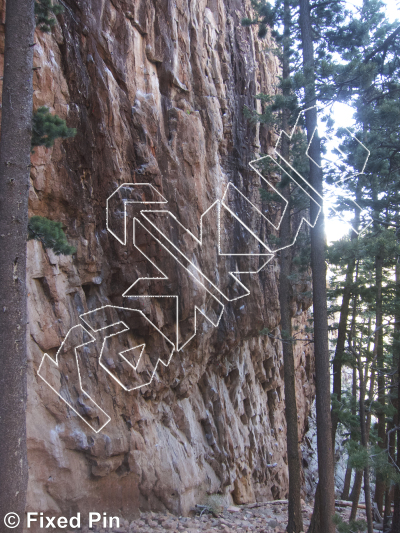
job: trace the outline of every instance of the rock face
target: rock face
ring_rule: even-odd
[[[185,513],[217,492],[229,502],[239,503],[285,497],[288,487],[286,457],[283,378],[278,289],[279,261],[276,256],[256,274],[240,274],[234,280],[229,271],[257,271],[269,257],[265,255],[250,259],[243,254],[267,254],[260,241],[267,243],[277,233],[262,215],[269,209],[260,200],[260,179],[247,165],[258,154],[270,151],[276,134],[249,122],[243,109],[262,110],[255,94],[274,92],[278,73],[276,58],[262,50],[269,41],[259,42],[254,29],[242,27],[240,20],[249,13],[249,0],[68,0],[51,34],[36,33],[34,107],[46,105],[77,129],[76,138],[56,143],[53,149],[37,148],[32,157],[30,213],[62,221],[68,240],[77,250],[73,257],[56,256],[37,241],[28,241],[29,311],[29,361],[28,450],[30,467],[28,510],[61,513],[95,510],[134,517],[139,508]],[[295,345],[300,433],[304,433],[313,392],[311,345]],[[305,326],[309,301],[298,299],[293,302],[294,325]],[[168,210],[175,218],[165,213],[142,215],[140,209]],[[123,184],[141,184],[118,190],[106,211],[107,199]],[[199,245],[201,215],[214,205],[203,219],[203,243]],[[124,198],[131,201],[126,205],[127,237],[124,242]],[[218,259],[218,240],[227,257]],[[137,217],[133,246],[132,218]],[[224,205],[215,202],[222,199],[230,182]],[[280,215],[270,209],[271,222]],[[180,327],[176,340],[176,316]],[[259,335],[267,327],[271,335]],[[218,231],[218,208],[222,214]],[[49,384],[64,397],[62,401]]]

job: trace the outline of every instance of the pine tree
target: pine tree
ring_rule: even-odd
[[[386,392],[390,382],[388,376],[392,371],[388,359],[387,331],[383,327],[387,314],[392,312],[385,303],[389,300],[382,291],[388,293],[390,282],[384,279],[384,269],[389,268],[393,273],[394,263],[388,265],[385,259],[388,254],[394,259],[394,255],[386,247],[391,234],[383,229],[396,226],[396,208],[398,204],[399,174],[399,117],[397,104],[399,85],[398,79],[399,67],[395,52],[398,41],[399,32],[397,28],[385,22],[382,6],[377,2],[364,2],[357,24],[358,34],[364,47],[353,47],[351,51],[352,57],[351,61],[355,74],[352,86],[356,98],[354,104],[357,111],[358,135],[371,151],[371,157],[365,175],[350,179],[346,183],[347,195],[353,195],[356,187],[362,190],[362,202],[365,209],[374,219],[372,241],[377,244],[366,251],[370,258],[375,257],[372,266],[376,273],[376,278],[372,288],[374,292],[376,338],[375,343],[376,369],[371,368],[371,378],[377,371],[378,389],[379,393],[375,403],[375,411],[379,420],[379,435],[381,448],[377,455],[380,459],[374,466],[377,478],[375,500],[381,513],[383,512],[383,501],[385,496],[385,516],[388,516],[390,509],[390,495],[387,475],[389,462],[385,459],[387,443],[387,433],[393,425],[389,412],[392,407],[392,401]],[[359,166],[357,147],[350,142],[348,146],[349,160],[354,167]]]
[[[52,221],[44,217],[34,216],[29,219],[28,228],[28,239],[35,239],[41,241],[44,247],[47,248],[52,249],[56,255],[73,255],[77,250],[72,246],[69,245],[65,234],[62,228],[61,222]]]
[[[262,199],[267,202],[276,202],[281,212],[284,206],[282,196],[287,202],[288,207],[281,221],[279,232],[280,262],[279,291],[282,345],[284,369],[285,409],[287,428],[287,448],[289,484],[287,533],[299,533],[303,531],[303,523],[300,497],[301,491],[301,467],[298,442],[299,442],[297,413],[295,371],[293,347],[295,340],[292,329],[291,305],[292,297],[292,281],[294,273],[291,244],[294,238],[291,222],[294,216],[294,210],[308,208],[296,201],[296,188],[289,179],[288,175],[281,173],[280,180],[276,185],[282,197],[268,193],[264,188],[260,190]],[[283,34],[273,29],[273,34],[278,45],[275,51],[282,65],[282,75],[279,86],[280,92],[276,96],[258,95],[263,103],[263,111],[260,115],[255,112],[247,114],[250,119],[256,120],[276,129],[285,131],[289,135],[293,127],[293,123],[299,112],[297,98],[293,91],[290,75],[290,57],[292,53],[291,34],[291,4],[289,0],[277,1],[274,10],[268,2],[253,2],[257,15],[256,19],[245,19],[241,22],[245,25],[257,24],[259,28],[258,34],[261,39],[267,34],[267,27],[282,22],[284,27]],[[299,160],[304,159],[305,145],[302,136],[294,136],[292,144],[288,136],[283,135],[280,150],[282,158],[298,167]],[[264,171],[276,175],[276,169],[269,160],[270,165],[265,166]],[[298,144],[300,140],[303,155],[299,157]],[[287,173],[295,175],[288,167]]]
[[[298,444],[299,440],[298,435],[295,369],[292,337],[290,277],[292,264],[291,249],[292,235],[289,209],[288,214],[282,218],[280,230],[281,246],[281,267],[279,281],[279,291],[281,314],[282,337],[287,336],[283,344],[285,403],[285,410],[287,425],[287,444],[289,479],[288,512],[288,518],[287,533],[300,533],[303,529],[302,512],[300,499],[301,479],[301,469]],[[283,0],[283,21],[284,25],[282,63],[282,94],[284,99],[290,97],[291,91],[289,83],[290,75],[290,64],[291,42],[290,34],[291,20],[291,9],[289,0]],[[288,162],[290,154],[290,146],[289,139],[285,134],[282,139],[281,153],[283,158]],[[282,130],[289,134],[289,126],[290,108],[284,107],[282,111]],[[291,187],[289,183],[283,189],[283,195],[290,205],[291,197]]]
[[[28,476],[26,445],[26,417],[25,413],[27,393],[26,372],[26,329],[27,319],[26,300],[26,241],[28,217],[28,203],[33,89],[32,82],[34,18],[34,0],[14,0],[7,3],[5,31],[5,48],[0,151],[0,229],[1,243],[0,266],[0,358],[0,427],[1,443],[0,466],[0,514],[2,523],[7,513],[16,512],[22,521],[13,531],[22,533],[24,517]]]
[[[76,136],[76,129],[67,127],[66,122],[57,115],[52,115],[46,106],[41,106],[33,116],[32,123],[32,148],[38,146],[44,146],[47,148],[53,147],[55,139],[60,138],[68,138]]]
[[[332,445],[332,431],[330,407],[330,377],[326,288],[325,239],[323,213],[317,214],[315,202],[310,202],[310,208],[311,218],[317,220],[311,231],[311,259],[313,290],[314,340],[316,376],[317,443],[318,447],[319,497],[319,509],[320,521],[318,530],[325,533],[334,533],[335,529],[333,518],[335,511],[334,476],[334,459]],[[303,57],[304,93],[307,108],[306,115],[306,127],[309,146],[309,155],[315,163],[310,162],[310,183],[314,190],[322,196],[323,192],[321,165],[321,151],[320,140],[316,132],[317,126],[317,119],[315,79],[314,52],[309,0],[300,0],[300,21]],[[319,200],[314,192],[315,199]]]
[[[10,511],[16,512],[21,518],[20,524],[12,529],[17,533],[22,531],[26,497],[28,474],[26,444],[26,330],[27,319],[26,304],[26,242],[28,230],[28,203],[30,156],[32,146],[51,146],[57,136],[68,137],[75,135],[75,131],[66,127],[65,122],[58,117],[49,115],[47,108],[41,108],[32,121],[33,90],[32,86],[33,42],[35,18],[43,31],[49,31],[54,21],[48,18],[50,12],[59,13],[60,9],[46,0],[14,0],[7,3],[6,24],[0,151],[0,234],[2,238],[2,252],[0,256],[0,306],[3,311],[0,315],[0,430],[2,443],[0,458],[0,514],[3,518]],[[60,227],[49,226],[45,237],[53,240],[56,253],[72,253],[72,248],[68,244]]]
[[[396,258],[395,275],[395,280],[396,284],[395,289],[396,293],[395,310],[395,322],[393,344],[393,348],[395,356],[393,361],[397,360],[397,415],[395,420],[397,427],[397,458],[396,463],[398,471],[400,472],[400,254],[398,253]],[[394,509],[390,533],[400,533],[400,479],[398,479],[394,487]],[[397,224],[400,218],[398,215],[396,219]],[[400,244],[398,234],[397,236],[398,245]]]
[[[35,0],[35,16],[36,24],[40,30],[46,33],[50,32],[52,27],[55,25],[56,21],[52,16],[52,14],[56,15],[61,14],[64,10],[61,5],[53,5],[51,0]]]

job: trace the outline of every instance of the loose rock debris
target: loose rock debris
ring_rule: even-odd
[[[213,514],[204,506],[197,505],[189,517],[176,516],[167,512],[143,512],[139,518],[130,522],[122,520],[119,528],[110,530],[98,527],[94,530],[103,533],[151,533],[155,532],[188,533],[213,533],[217,532],[232,533],[285,533],[287,524],[287,501],[277,501],[265,503],[227,507],[217,515]],[[302,502],[304,533],[308,529],[313,509],[313,502],[307,503]],[[344,520],[349,520],[350,508],[338,506],[337,511]],[[361,508],[358,512],[357,519],[365,519],[365,511]],[[87,528],[83,528],[82,533],[88,533]]]

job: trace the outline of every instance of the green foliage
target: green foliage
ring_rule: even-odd
[[[294,268],[296,268],[298,273],[302,274],[301,278],[305,281],[309,281],[309,274],[311,251],[311,242],[309,230],[304,226],[304,230],[300,231],[298,235],[295,243],[293,247],[293,256],[292,263]]]
[[[67,127],[66,122],[57,115],[52,115],[47,107],[44,106],[39,108],[33,116],[32,123],[32,139],[31,143],[32,147],[39,146],[44,146],[48,148],[53,146],[55,139],[60,138],[68,138],[76,136],[76,129]]]
[[[344,522],[340,515],[336,513],[333,518],[333,520],[339,533],[358,533],[367,530],[367,523],[363,520],[352,520],[348,523]]]
[[[380,480],[384,481],[387,486],[390,486],[391,483],[400,483],[400,474],[394,465],[392,461],[388,461],[388,457],[385,449],[382,449],[377,446],[375,446],[371,455],[371,459],[373,468]]]
[[[60,5],[53,5],[51,0],[35,0],[35,16],[36,24],[40,30],[46,33],[50,32],[52,27],[55,25],[56,21],[51,15],[57,15],[62,13],[65,9]]]
[[[357,399],[349,393],[349,391],[342,392],[340,402],[337,398],[336,394],[331,394],[332,408],[333,412],[337,414],[339,418],[339,422],[342,424],[349,434],[359,434],[360,424],[360,419],[358,415],[359,414],[355,414],[357,410]]]
[[[33,239],[41,241],[44,247],[52,249],[56,255],[73,255],[77,250],[72,246],[69,245],[65,234],[62,228],[61,222],[53,221],[41,216],[34,216],[29,219],[28,228],[28,240]]]
[[[400,315],[400,291],[394,278],[400,255],[400,108],[398,104],[400,91],[399,22],[389,23],[385,14],[385,5],[379,0],[364,0],[349,11],[344,0],[322,2],[310,1],[315,58],[316,94],[322,120],[326,123],[327,139],[332,138],[334,122],[328,111],[334,101],[348,103],[355,112],[355,125],[352,131],[358,141],[344,128],[335,133],[342,156],[336,166],[324,167],[324,182],[336,198],[334,209],[357,228],[370,226],[361,233],[341,239],[327,249],[329,276],[328,296],[332,330],[338,330],[344,295],[350,300],[344,307],[347,323],[343,353],[339,355],[341,367],[360,368],[365,378],[364,400],[367,426],[372,422],[366,447],[360,445],[360,388],[354,383],[355,398],[350,390],[332,398],[333,412],[338,415],[341,435],[345,438],[351,466],[359,471],[368,466],[389,487],[391,483],[399,483],[399,475],[387,450],[379,438],[375,420],[383,419],[387,429],[393,423],[395,400],[399,384],[396,372],[400,348],[400,332],[393,327]],[[308,103],[303,101],[307,80],[301,64],[298,2],[290,2],[290,18],[287,3],[276,0],[273,6],[264,0],[252,0],[256,17],[242,21],[243,25],[257,25],[262,38],[269,27],[277,45],[275,54],[291,75],[281,80],[272,95],[256,95],[262,108],[244,110],[251,123],[262,123],[266,129],[277,131],[282,129],[283,118],[290,114],[288,129],[292,127],[301,106],[308,107]],[[299,217],[307,213],[307,205],[294,172],[290,180],[269,160],[259,171],[277,188],[289,186],[292,227]],[[304,226],[291,250],[293,283],[301,272],[309,269],[309,229]],[[290,142],[291,165],[307,180],[309,161],[304,156],[307,147],[301,137],[303,124],[299,124],[297,141],[294,136]],[[278,213],[282,205],[276,192],[264,186],[260,191],[261,200],[271,214]],[[365,528],[359,523],[345,524],[339,517],[337,523],[339,533],[355,532]],[[382,283],[377,283],[378,259],[383,264]],[[368,162],[364,169],[365,153],[362,144],[371,152]],[[322,140],[322,151],[330,145]],[[377,329],[378,312],[382,323]],[[374,374],[375,384],[370,380]]]
[[[346,444],[347,451],[349,456],[349,466],[359,471],[365,469],[363,468],[369,464],[369,454],[368,449],[363,446],[358,442],[354,440],[349,440]]]
[[[252,7],[257,11],[257,16],[255,19],[243,18],[241,22],[243,26],[258,25],[259,30],[257,35],[261,38],[263,38],[267,35],[268,27],[273,27],[275,15],[275,11],[269,2],[267,2],[264,0],[259,1],[255,0],[252,0]]]

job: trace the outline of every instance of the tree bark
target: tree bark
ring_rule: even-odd
[[[389,519],[391,515],[391,492],[390,487],[386,487],[384,498],[384,508],[383,525],[383,529],[385,532],[388,528],[389,524]]]
[[[322,209],[311,233],[311,260],[313,291],[314,334],[315,363],[316,373],[316,398],[318,465],[320,492],[320,533],[335,533],[335,526],[332,520],[335,513],[334,474],[334,461],[332,445],[332,429],[330,405],[330,365],[328,337],[325,249],[324,219]],[[300,21],[303,56],[303,69],[305,77],[305,100],[307,108],[316,105],[314,58],[309,0],[300,0]],[[307,137],[310,144],[309,155],[317,164],[310,161],[310,184],[322,197],[323,192],[322,171],[317,165],[321,164],[321,156],[320,139],[316,132],[317,124],[317,109],[314,107],[306,112],[306,121]],[[311,219],[316,220],[318,208],[314,202],[310,202]],[[312,193],[316,201],[320,204],[320,199],[316,194]]]
[[[344,484],[341,496],[342,501],[343,500],[348,500],[349,498],[350,487],[351,481],[352,472],[352,468],[348,465],[346,469]]]
[[[393,492],[392,488],[389,483],[389,486],[386,486],[385,495],[385,502],[383,522],[383,530],[386,531],[389,527],[389,521],[392,514],[392,508]],[[395,457],[395,445],[396,435],[394,429],[397,423],[397,413],[389,423],[388,421],[387,428],[388,448],[389,452],[389,456],[393,458]],[[395,387],[394,381],[395,376],[393,374],[392,379],[392,385],[394,389]],[[397,408],[397,397],[393,404],[393,406]],[[396,335],[396,332],[393,333]]]
[[[0,266],[0,428],[1,442],[0,467],[0,521],[9,512],[18,513],[21,523],[12,530],[16,532],[22,531],[24,516],[28,473],[26,451],[26,350],[26,253],[32,112],[32,76],[34,21],[34,0],[7,0],[6,11],[5,45],[0,153],[0,237],[1,243]]]
[[[349,465],[349,459],[348,461],[348,465],[346,469],[345,480],[341,498],[344,500],[351,500],[353,499],[351,495],[349,497],[350,491],[351,481],[352,469]],[[352,394],[355,399],[357,390],[357,370],[355,366],[353,367],[352,386]],[[352,409],[352,414],[355,415],[357,410]]]
[[[384,360],[383,341],[383,332],[382,323],[383,319],[382,298],[383,255],[383,251],[381,248],[375,258],[376,286],[376,322],[377,368],[378,399],[380,406],[378,413],[378,436],[380,440],[379,445],[381,449],[386,449],[386,439],[385,416],[384,408],[385,404],[385,397],[386,393],[385,388]],[[374,501],[377,505],[380,514],[383,516],[383,502],[385,490],[385,484],[378,472],[376,478]]]
[[[342,384],[342,361],[344,353],[351,296],[352,296],[354,279],[353,280],[356,263],[356,254],[352,253],[347,266],[344,290],[343,294],[339,321],[337,342],[333,362],[333,393],[339,401],[341,400]],[[339,420],[339,414],[332,410],[332,428],[333,452],[335,449],[335,441],[337,428]],[[353,227],[358,230],[360,223],[360,209],[355,208]],[[356,196],[357,205],[360,201],[361,197],[360,185],[357,183]],[[358,235],[355,231],[351,231],[351,239],[352,243],[357,240]]]
[[[360,495],[362,486],[363,473],[361,470],[357,470],[355,474],[354,482],[352,492],[350,498],[352,501],[352,505],[350,517],[350,520],[355,520],[357,512]]]
[[[281,221],[280,236],[283,249],[280,254],[281,264],[279,283],[279,292],[281,319],[282,338],[287,340],[282,342],[284,367],[285,411],[287,426],[287,445],[289,484],[288,507],[288,518],[287,533],[300,533],[303,529],[303,523],[300,497],[301,483],[301,468],[298,443],[299,444],[296,396],[295,371],[292,336],[291,311],[290,307],[291,299],[291,286],[289,277],[291,272],[292,257],[290,244],[291,240],[290,205]],[[290,51],[290,33],[291,17],[289,0],[284,0],[284,33],[282,71],[283,80],[289,79],[290,75],[289,57]],[[288,137],[282,136],[281,154],[285,160],[289,160],[290,154],[290,146]],[[290,112],[287,108],[282,111],[282,127],[285,132],[289,132],[288,116]],[[284,187],[282,195],[290,202],[290,184]],[[291,90],[284,84],[283,95],[288,96]]]
[[[354,254],[349,261],[347,269],[344,290],[340,312],[340,316],[338,330],[338,335],[333,364],[333,394],[335,394],[339,402],[340,401],[342,388],[342,360],[344,352],[347,330],[347,326],[353,282],[353,278],[356,261],[355,254]],[[337,428],[339,420],[339,415],[332,410],[332,431],[333,451],[335,448],[335,440]],[[357,234],[352,231],[351,240],[357,239]]]
[[[395,272],[396,282],[396,304],[395,319],[394,352],[397,357],[398,366],[397,381],[398,385],[397,396],[397,415],[396,424],[398,428],[397,433],[397,466],[400,471],[400,257],[397,257]],[[394,487],[394,509],[390,533],[400,533],[400,483],[396,483]],[[399,218],[397,215],[397,221]]]
[[[361,444],[364,448],[368,448],[368,444],[365,407],[365,383],[362,365],[361,357],[359,354],[358,359],[359,376],[360,388],[360,418],[361,440]],[[368,529],[368,533],[373,533],[372,509],[371,504],[369,473],[369,468],[368,464],[364,468],[364,485],[365,501],[367,521]]]

